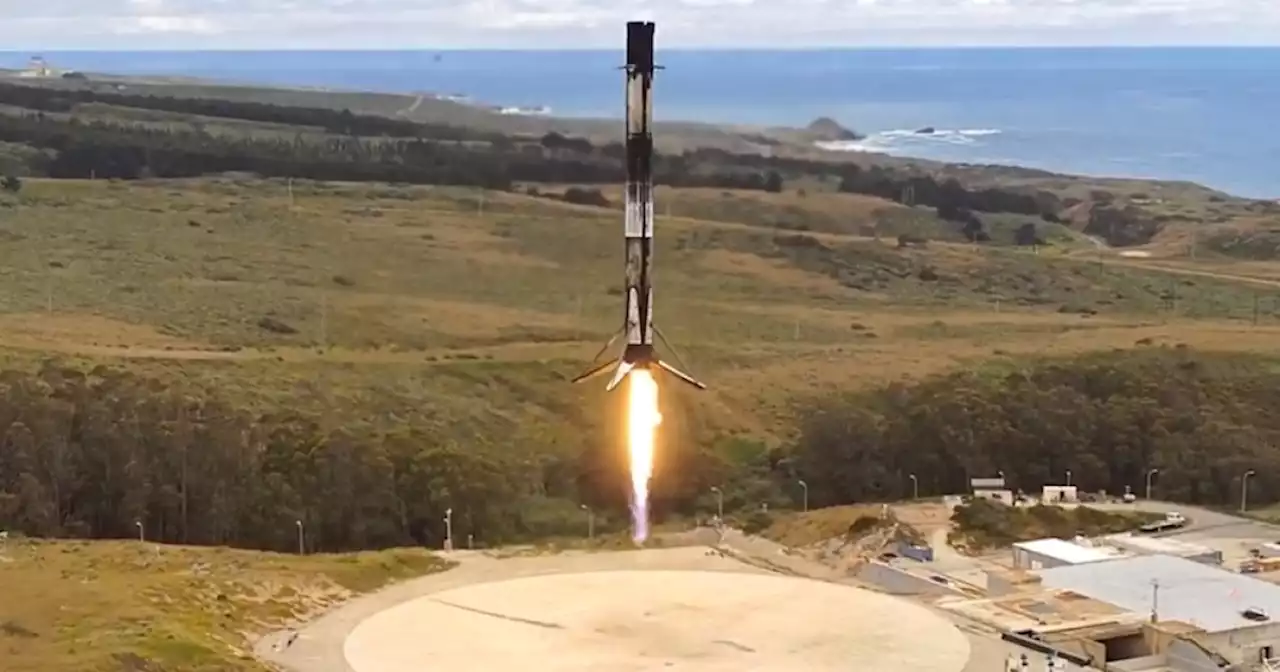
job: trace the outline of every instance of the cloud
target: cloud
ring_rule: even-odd
[[[254,48],[414,48],[485,47],[538,48],[615,47],[622,23],[635,18],[658,21],[660,43],[667,47],[1023,44],[1280,43],[1280,4],[1272,0],[161,0],[0,0],[0,44],[19,49]]]

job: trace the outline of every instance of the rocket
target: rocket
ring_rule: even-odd
[[[582,382],[613,369],[613,377],[605,390],[612,391],[633,369],[658,367],[686,383],[705,390],[704,384],[659,358],[655,350],[655,337],[671,348],[653,322],[653,241],[654,213],[652,192],[652,84],[654,72],[654,40],[655,24],[651,22],[628,22],[627,27],[626,95],[625,106],[627,179],[624,214],[624,310],[622,327],[604,346],[592,361],[599,360],[621,337],[625,337],[624,347],[618,356],[595,365],[572,382]]]

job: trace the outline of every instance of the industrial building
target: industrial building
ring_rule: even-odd
[[[1036,570],[1063,566],[1076,565],[1116,559],[1124,556],[1123,552],[1108,546],[1088,546],[1080,543],[1053,538],[1047,538],[1031,541],[1015,543],[1012,547],[1013,565],[1017,569]]]
[[[1015,503],[1013,491],[1007,488],[1005,478],[1001,476],[996,478],[970,478],[970,485],[973,497],[983,499],[998,501],[1012,507]]]
[[[1139,658],[1152,659],[1170,655],[1167,646],[1174,639],[1192,645],[1240,670],[1267,669],[1260,667],[1280,655],[1280,622],[1272,619],[1280,614],[1280,586],[1180,557],[1158,554],[1115,559],[1110,561],[1058,566],[1039,571],[1042,587],[1116,606],[1126,612],[1147,616],[1148,624],[1158,626],[1173,639],[1165,642],[1148,629],[1123,635],[1092,638],[1105,644],[1107,662]],[[1127,665],[1125,669],[1144,669]]]
[[[1154,537],[1131,534],[1121,534],[1104,537],[1101,542],[1130,554],[1137,555],[1150,555],[1159,554],[1173,556],[1211,565],[1222,565],[1223,557],[1221,550],[1168,537]]]
[[[1078,490],[1076,486],[1050,485],[1046,485],[1042,487],[1041,502],[1047,504],[1074,503],[1079,501],[1078,494]]]

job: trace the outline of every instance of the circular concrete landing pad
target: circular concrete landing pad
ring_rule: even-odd
[[[418,598],[372,616],[356,627],[345,642],[345,656],[355,672],[419,672],[430,670],[497,672],[520,670],[550,672],[668,670],[690,671],[867,672],[960,672],[969,657],[968,640],[946,619],[905,600],[843,585],[765,574],[682,571],[616,571],[539,576],[465,586]]]

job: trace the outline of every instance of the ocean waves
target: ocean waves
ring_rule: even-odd
[[[911,155],[932,146],[971,146],[981,144],[983,138],[1003,133],[1000,129],[981,128],[971,129],[951,129],[923,128],[891,130],[874,133],[860,140],[844,141],[826,141],[816,143],[819,148],[835,151],[848,151]]]

